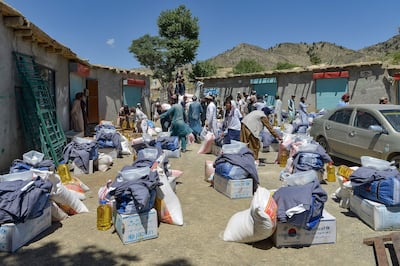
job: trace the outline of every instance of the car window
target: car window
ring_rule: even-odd
[[[382,110],[381,112],[386,119],[397,132],[400,132],[400,110]]]
[[[350,119],[352,111],[351,109],[342,109],[344,110],[339,110],[332,114],[329,118],[330,121],[333,121],[344,124],[349,124]]]
[[[356,117],[355,120],[355,126],[360,128],[367,129],[372,125],[376,125],[381,126],[380,124],[375,117],[371,114],[367,112],[361,111],[357,111]]]

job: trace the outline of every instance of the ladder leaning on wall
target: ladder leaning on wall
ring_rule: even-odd
[[[37,64],[32,56],[14,52],[14,55],[19,76],[22,82],[22,88],[16,92],[19,112],[24,131],[25,138],[27,138],[27,145],[32,148],[45,154],[45,159],[52,159],[56,167],[63,159],[63,150],[66,145],[66,138],[58,119],[54,104],[50,95],[48,83],[41,78],[39,69]]]

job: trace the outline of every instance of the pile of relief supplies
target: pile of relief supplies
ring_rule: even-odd
[[[118,133],[114,125],[110,122],[103,121],[103,122],[98,125],[96,125],[95,130],[96,134],[95,135],[96,140],[99,146],[99,148],[115,148],[117,153],[117,157],[121,157],[122,153],[121,134]]]
[[[43,160],[45,154],[35,151],[31,151],[24,154],[22,159],[17,159],[13,161],[8,174],[2,175],[0,177],[0,226],[7,223],[25,223],[27,220],[36,218],[41,216],[46,208],[51,208],[51,212],[45,212],[51,214],[51,221],[60,221],[72,215],[89,211],[82,201],[85,199],[85,192],[90,189],[78,178],[72,177],[67,182],[63,183],[60,176],[56,173],[54,164],[52,160]]]
[[[361,166],[347,168],[347,176],[346,176],[338,171],[338,179],[340,186],[333,196],[342,202],[347,202],[340,207],[349,208],[351,200],[344,199],[348,197],[353,198],[355,197],[361,200],[366,199],[383,205],[387,207],[400,207],[400,173],[394,164],[394,161],[390,162],[370,156],[361,156]],[[400,227],[400,222],[392,226]]]
[[[179,138],[176,136],[170,136],[170,132],[159,132],[156,136],[146,133],[142,133],[142,137],[136,138],[132,140],[132,146],[135,150],[137,152],[142,149],[148,147],[156,147],[162,149],[162,150],[167,158],[179,158],[181,154],[180,153],[180,149]]]
[[[70,168],[77,168],[83,173],[88,174],[94,170],[98,170],[104,172],[108,170],[112,165],[115,157],[123,155],[131,155],[132,153],[128,139],[117,131],[114,125],[109,121],[101,121],[95,128],[96,133],[94,138],[89,138],[75,137],[63,149],[63,163],[69,164]],[[105,148],[114,148],[116,152],[115,156],[98,151]],[[91,161],[97,165],[97,169],[92,169]],[[76,169],[73,171],[76,172]]]
[[[324,172],[325,170],[324,165],[333,161],[324,148],[320,144],[313,140],[310,136],[299,134],[291,134],[283,133],[283,140],[279,148],[278,157],[278,161],[284,151],[288,154],[288,158],[284,169],[281,173],[280,179],[284,181],[286,176],[296,173],[311,170],[315,171],[320,181],[323,181]]]
[[[213,163],[214,175],[210,176],[209,182],[211,182],[215,175],[228,179],[237,180],[251,178],[253,179],[253,192],[255,192],[259,183],[259,180],[257,170],[257,166],[254,159],[253,152],[248,148],[246,143],[241,142],[232,140],[230,144],[226,144],[222,145],[221,152],[217,157]]]
[[[153,208],[156,209],[158,218],[160,222],[177,225],[183,225],[183,217],[181,205],[179,199],[176,194],[176,180],[183,172],[171,169],[167,152],[169,148],[175,150],[179,149],[177,137],[173,137],[163,136],[154,140],[145,135],[144,138],[133,140],[133,145],[137,153],[137,157],[131,165],[124,166],[119,172],[114,180],[109,180],[106,185],[100,188],[98,193],[99,197],[99,201],[105,200],[115,209],[116,213],[124,215],[131,215],[147,213]]]
[[[276,230],[279,223],[285,223],[307,230],[311,230],[316,229],[321,220],[325,202],[327,201],[327,194],[321,187],[315,171],[311,170],[302,172],[301,175],[297,174],[290,175],[280,188],[273,193],[262,186],[258,186],[254,194],[249,208],[245,210],[235,213],[229,220],[221,237],[225,241],[230,241],[244,243],[248,243],[260,241],[271,237]],[[296,179],[300,179],[304,182],[291,182]]]
[[[321,186],[318,172],[323,168],[324,162],[328,162],[332,160],[326,153],[324,149],[314,142],[310,138],[298,137],[294,135],[288,135],[284,137],[283,145],[290,150],[290,157],[288,161],[286,169],[281,174],[282,186],[273,192],[259,185],[255,187],[255,191],[249,208],[245,210],[235,213],[229,220],[227,225],[220,237],[225,241],[231,241],[245,243],[257,242],[271,237],[276,230],[278,223],[286,223],[307,230],[312,230],[317,228],[320,221],[321,221],[325,203],[327,200],[327,194]],[[218,163],[215,163],[215,171],[217,174]]]

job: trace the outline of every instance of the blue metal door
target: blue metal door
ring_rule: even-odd
[[[330,78],[326,79],[316,79],[316,110],[327,109],[331,109],[335,108],[340,100],[342,95],[348,91],[348,82],[347,78]]]
[[[136,107],[137,103],[141,103],[141,96],[142,88],[133,86],[123,86],[123,101],[124,105],[128,105],[130,107]]]

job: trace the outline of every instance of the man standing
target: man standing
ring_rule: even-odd
[[[206,119],[206,124],[208,128],[208,130],[212,132],[216,138],[217,137],[218,137],[217,115],[217,109],[212,96],[208,95],[204,97],[205,98],[207,102]]]
[[[243,93],[243,98],[239,92],[237,98],[238,99],[238,103],[240,112],[241,112],[242,116],[245,116],[248,112],[246,97],[247,97],[245,93]]]
[[[275,97],[275,102],[274,115],[277,122],[277,126],[280,126],[282,122],[282,101],[281,101],[279,96],[277,94]]]
[[[188,116],[188,120],[190,128],[193,130],[194,138],[195,136],[195,141],[196,143],[200,143],[200,134],[202,129],[201,120],[201,114],[203,113],[203,109],[200,103],[200,102],[197,101],[197,97],[193,95],[192,100],[192,101],[189,105]]]
[[[148,119],[147,115],[142,112],[140,108],[131,107],[131,111],[135,116],[135,120],[136,128],[137,132],[142,133],[147,133],[148,127],[147,119]]]
[[[296,125],[295,130],[295,132],[304,133],[306,133],[307,129],[309,125],[308,117],[308,113],[307,109],[308,105],[305,102],[305,98],[304,96],[300,98],[299,108],[299,112],[300,120],[301,120],[300,124]]]
[[[349,104],[350,97],[348,93],[344,93],[346,94],[343,94],[340,101],[338,102],[337,107],[344,106]]]
[[[252,150],[255,160],[258,160],[258,155],[260,148],[260,136],[261,132],[265,126],[274,137],[280,141],[282,141],[282,139],[275,131],[269,122],[268,116],[269,112],[269,108],[264,108],[263,111],[255,110],[251,112],[244,117],[241,122],[240,141],[248,144],[250,150]]]
[[[295,95],[291,95],[291,97],[288,101],[288,109],[289,123],[293,123],[291,122],[294,121],[296,114],[295,99]]]
[[[179,104],[176,95],[171,98],[173,104],[170,109],[160,115],[160,119],[164,119],[168,116],[170,116],[172,120],[171,131],[171,136],[176,136],[179,138],[182,152],[186,152],[186,148],[187,144],[186,138],[192,131],[190,127],[185,123],[186,120],[185,113],[181,104]]]
[[[225,116],[223,124],[223,132],[222,134],[224,138],[224,144],[230,144],[232,139],[233,140],[240,141],[240,134],[241,124],[240,119],[241,121],[242,116],[240,112],[237,108],[233,106],[231,101],[230,101],[228,97],[225,101]]]

